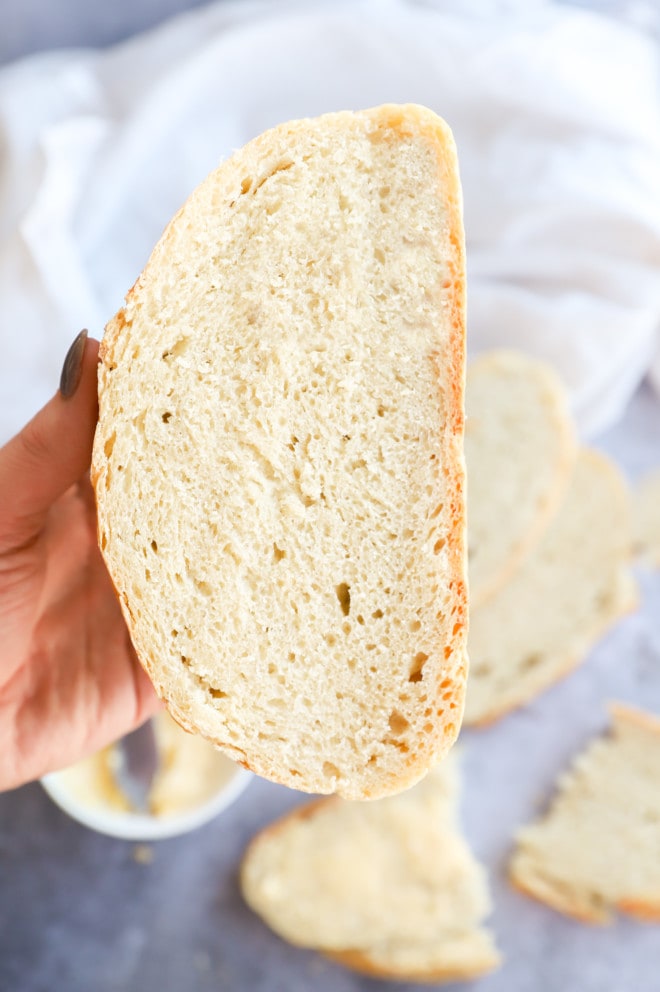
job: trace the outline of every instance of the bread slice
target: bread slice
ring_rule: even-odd
[[[629,495],[619,470],[604,455],[591,450],[581,450],[566,498],[539,544],[504,588],[471,616],[469,646],[471,664],[465,715],[467,724],[487,723],[526,703],[576,666],[609,625],[636,605],[636,589],[628,566],[630,555]]]
[[[511,865],[511,879],[516,886],[563,913],[590,923],[609,924],[616,910],[644,920],[660,922],[660,719],[618,703],[611,707],[612,725],[611,735],[593,742],[575,763],[573,769],[560,780],[558,794],[545,818],[520,832]]]
[[[660,469],[648,474],[639,482],[634,495],[633,509],[634,527],[634,540],[635,550],[649,566],[660,568]]]
[[[490,907],[485,873],[475,861],[457,825],[458,776],[455,758],[450,755],[411,791],[372,803],[351,803],[337,798],[321,800],[297,809],[259,834],[248,847],[241,870],[242,891],[247,902],[279,936],[296,945],[317,949],[350,968],[390,978],[433,981],[475,977],[496,968],[500,960],[490,933],[480,926]]]
[[[519,353],[503,350],[485,353],[471,362],[467,370],[465,451],[468,479],[468,549],[470,604],[473,610],[496,593],[537,543],[566,492],[577,454],[576,437],[565,390],[559,378],[549,366]]]
[[[463,494],[464,258],[459,181],[453,140],[445,123],[424,108],[387,106],[359,113],[339,113],[282,125],[251,142],[209,176],[175,217],[103,339],[99,389],[100,417],[93,457],[101,549],[115,583],[138,656],[175,718],[259,774],[298,789],[361,798],[387,795],[415,783],[452,745],[461,723],[466,669],[466,591]]]

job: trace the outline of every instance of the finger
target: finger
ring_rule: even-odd
[[[0,553],[29,543],[39,532],[50,507],[65,491],[89,471],[94,433],[98,414],[97,383],[98,341],[88,339],[81,350],[78,370],[67,355],[70,367],[64,369],[61,389],[25,427],[0,450]],[[62,389],[70,394],[66,399]]]

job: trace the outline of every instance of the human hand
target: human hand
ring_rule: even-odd
[[[65,364],[60,391],[17,436],[0,449],[0,789],[12,788],[76,760],[129,732],[161,706],[149,681],[137,660],[110,579],[97,546],[95,502],[89,476],[92,446],[97,417],[97,378],[98,342],[86,339],[86,333],[76,339]]]

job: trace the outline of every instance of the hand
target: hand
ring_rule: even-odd
[[[155,693],[136,657],[109,577],[97,546],[95,502],[89,478],[92,444],[97,418],[97,378],[98,342],[86,339],[86,333],[75,340],[66,362],[60,391],[23,430],[0,450],[0,790],[14,787],[72,762],[105,745],[137,726],[160,707]]]

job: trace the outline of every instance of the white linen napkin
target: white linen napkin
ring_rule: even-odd
[[[357,109],[388,101],[424,103],[446,118],[454,130],[461,164],[468,249],[470,350],[501,345],[520,347],[551,361],[566,380],[583,434],[592,435],[614,422],[660,349],[660,57],[653,39],[605,17],[541,0],[417,0],[365,0],[307,5],[301,2],[247,3],[243,0],[195,10],[152,32],[108,51],[79,50],[35,56],[0,71],[0,384],[0,441],[6,439],[53,393],[66,346],[83,325],[98,336],[138,274],[164,225],[193,187],[224,157],[262,130],[284,120],[344,108]]]

